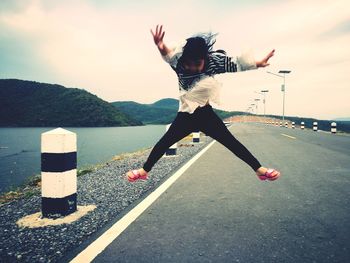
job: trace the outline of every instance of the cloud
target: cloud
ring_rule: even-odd
[[[336,37],[350,34],[350,19],[347,19],[347,20],[340,22],[328,31],[327,31],[322,34],[321,33],[321,37]]]
[[[324,118],[330,118],[332,114],[345,115],[350,115],[350,109],[343,96],[349,96],[349,91],[344,91],[350,77],[345,73],[350,57],[348,46],[350,35],[343,29],[344,34],[339,34],[332,37],[320,39],[319,36],[333,28],[349,17],[345,1],[335,1],[324,4],[312,1],[303,2],[297,1],[284,1],[272,6],[268,5],[258,7],[235,17],[231,24],[245,25],[237,28],[231,27],[235,30],[233,38],[224,32],[225,46],[231,47],[230,54],[240,53],[239,47],[246,46],[251,42],[257,58],[261,57],[271,48],[276,48],[276,54],[271,60],[270,71],[277,72],[281,69],[289,69],[293,71],[287,77],[287,113],[298,115],[318,116]],[[281,79],[265,73],[261,68],[259,73],[249,73],[251,77],[249,82],[245,81],[243,76],[228,77],[224,79],[225,86],[237,87],[240,91],[227,92],[224,88],[225,107],[234,109],[236,107],[243,109],[247,108],[256,95],[253,91],[267,88],[271,90],[268,95],[270,112],[281,113],[282,95],[280,91]],[[333,101],[338,101],[342,106],[333,107],[331,111],[327,106],[331,95]],[[303,97],[308,103],[299,104]],[[241,91],[244,87],[248,90]],[[288,10],[287,14],[282,10]],[[226,22],[224,17],[222,23]]]
[[[4,0],[0,1],[0,14],[4,14],[8,13],[19,12],[26,8],[26,7],[30,5],[30,1],[26,1],[10,0]]]
[[[38,73],[40,73],[40,80],[51,82],[55,74],[50,68],[46,66],[46,61],[42,59],[39,59],[40,55],[36,46],[36,39],[34,39],[29,35],[18,34],[18,32],[4,28],[0,29],[0,78],[16,78],[30,80],[38,80]]]
[[[162,97],[177,97],[177,82],[175,74],[161,58],[152,41],[149,29],[159,23],[163,23],[166,31],[166,43],[177,42],[196,32],[210,30],[218,33],[216,48],[225,49],[230,55],[237,55],[242,51],[251,48],[255,50],[256,58],[261,58],[272,48],[276,48],[276,54],[271,60],[270,71],[276,72],[280,69],[289,69],[293,71],[287,78],[289,111],[292,115],[303,111],[307,115],[327,116],[330,112],[322,107],[329,97],[329,85],[334,82],[332,97],[344,104],[344,88],[349,80],[344,68],[350,59],[348,44],[350,40],[349,27],[349,4],[345,1],[251,1],[242,3],[235,1],[224,1],[219,4],[213,1],[180,1],[176,2],[160,1],[149,1],[140,3],[135,1],[113,1],[81,0],[45,1],[34,0],[30,1],[0,1],[0,59],[9,63],[0,69],[19,78],[21,74],[35,80],[59,83],[69,87],[79,87],[84,88],[108,101],[123,100],[134,100],[148,104]],[[254,72],[222,75],[217,77],[224,82],[222,108],[237,110],[245,110],[255,95],[252,91],[269,88],[269,111],[279,113],[281,108],[280,78],[267,74],[263,68]],[[314,99],[315,108],[309,106],[297,107],[301,94],[308,100]],[[350,115],[349,106],[339,107],[344,111]],[[315,90],[319,91],[318,96],[314,98]]]

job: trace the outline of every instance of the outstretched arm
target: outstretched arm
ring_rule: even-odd
[[[162,29],[163,26],[161,24],[160,28],[158,24],[156,27],[155,34],[152,30],[152,29],[150,30],[153,36],[154,42],[160,52],[162,56],[164,56],[168,55],[171,51],[164,43],[163,40],[165,33]]]
[[[257,62],[251,52],[246,52],[237,57],[229,57],[224,54],[219,54],[222,52],[217,52],[212,56],[214,57],[213,61],[215,66],[210,66],[214,74],[219,74],[229,72],[237,72],[249,70],[256,69],[260,67],[265,67],[269,65],[268,61],[274,54],[275,50],[273,49],[265,58]]]
[[[273,49],[265,58],[260,61],[257,61],[256,64],[257,67],[265,67],[271,65],[268,62],[268,61],[274,54],[275,50]]]

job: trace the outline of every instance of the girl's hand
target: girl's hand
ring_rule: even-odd
[[[271,65],[268,62],[268,61],[274,54],[275,50],[273,49],[263,60],[259,61],[256,62],[256,66],[259,67],[265,67]]]
[[[163,49],[163,44],[164,46],[163,40],[165,33],[165,31],[162,31],[162,26],[163,28],[162,24],[159,29],[159,25],[157,25],[156,28],[155,34],[152,30],[152,29],[150,30],[153,36],[154,42],[157,46],[159,49]]]

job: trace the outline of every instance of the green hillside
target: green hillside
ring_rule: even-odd
[[[162,99],[152,104],[149,105],[151,106],[161,108],[166,108],[174,110],[174,109],[178,110],[179,105],[179,101],[175,99],[167,98],[166,99]]]
[[[115,108],[107,102],[84,90],[75,88],[68,88],[58,85],[13,79],[0,79],[0,126],[5,127],[69,127],[97,127],[142,125],[142,123]]]
[[[136,119],[143,122],[145,124],[167,124],[172,122],[177,114],[179,101],[175,99],[167,98],[158,101],[152,104],[142,104],[130,101],[116,102],[110,103],[125,113],[131,115]],[[317,120],[319,129],[329,131],[332,120],[319,120],[311,118],[299,117],[286,116],[285,118],[291,121],[295,121],[299,126],[301,121],[304,121],[306,128],[312,128],[312,123]],[[243,115],[253,115],[247,112],[233,111],[226,111],[215,109],[214,110],[222,120],[232,116]],[[350,132],[350,122],[337,120],[337,130],[345,132]],[[266,115],[266,117],[271,117],[281,119],[283,116],[273,115]]]
[[[145,124],[167,124],[172,122],[176,116],[178,109],[179,105],[179,101],[175,99],[167,98],[158,101],[152,104],[142,104],[130,101],[114,102],[110,103],[125,113],[131,115],[136,119],[143,122]],[[240,112],[230,112],[214,109],[221,119],[236,115],[243,115],[248,113]]]
[[[111,104],[126,114],[128,114],[137,120],[141,121],[145,124],[166,124],[172,122],[176,116],[178,108],[178,101],[174,99],[164,99],[166,100],[161,100],[152,104],[142,104],[130,101],[126,101],[112,102]]]

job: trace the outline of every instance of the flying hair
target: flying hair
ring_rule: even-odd
[[[200,33],[193,36],[187,39],[186,38],[186,43],[183,49],[182,58],[181,56],[180,60],[185,61],[195,61],[201,59],[206,59],[208,55],[209,54],[214,52],[213,50],[213,46],[216,41],[216,39],[217,33],[213,33],[209,32],[210,33]]]

